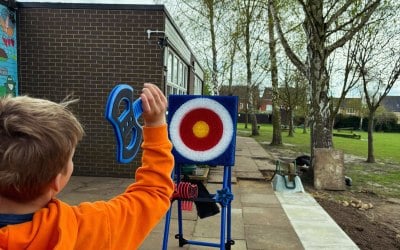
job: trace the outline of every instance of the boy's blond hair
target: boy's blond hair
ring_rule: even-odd
[[[9,199],[20,202],[25,202],[33,200],[40,196],[45,190],[49,184],[58,174],[65,170],[70,156],[77,144],[82,138],[84,132],[82,126],[73,114],[67,108],[68,104],[75,101],[64,101],[59,104],[51,101],[24,96],[13,97],[9,96],[0,99],[0,195]]]

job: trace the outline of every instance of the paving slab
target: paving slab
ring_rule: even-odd
[[[277,227],[286,226],[291,226],[286,216],[286,214],[282,211],[281,207],[243,207],[243,219],[245,225],[261,225]]]
[[[222,166],[211,167],[210,169],[207,180],[207,183],[218,183],[222,184],[223,182],[224,167]],[[232,184],[237,183],[237,179],[234,171],[235,166],[231,167],[231,182]]]
[[[58,196],[61,199],[65,202],[72,205],[76,205],[82,202],[87,201],[108,200],[121,193],[134,181],[134,179],[128,178],[97,177],[77,176],[72,176],[71,180],[68,184]]]
[[[222,174],[220,175],[209,175],[207,182],[210,183],[218,183],[222,184],[223,182],[223,176]],[[236,176],[233,176],[231,177],[232,183],[237,183],[237,179]]]
[[[238,190],[242,193],[246,193],[261,192],[261,193],[268,192],[272,194],[274,194],[274,193],[271,188],[271,184],[267,182],[264,180],[260,181],[248,180],[240,180],[239,184],[238,182],[240,189]]]
[[[257,171],[236,171],[235,174],[236,178],[242,179],[253,180],[265,180],[265,178],[261,172]]]
[[[237,156],[235,162],[235,166],[233,170],[236,171],[257,171],[258,169],[258,167],[256,163],[255,164],[255,160],[250,157],[246,156],[242,155],[244,156]]]
[[[162,249],[164,233],[165,223],[165,217],[153,230],[149,236],[145,240],[139,249],[142,250],[147,250]],[[178,219],[171,219],[170,224],[170,232],[175,232],[169,234],[168,241],[168,249],[189,249],[187,248],[179,248],[179,244],[177,239],[175,239],[175,233],[178,232]],[[184,220],[182,221],[184,232],[189,235],[193,234],[196,223],[196,221],[190,220]]]
[[[247,193],[246,195],[242,195],[241,198],[242,206],[250,207],[248,206],[257,207],[274,207],[279,206],[280,208],[280,204],[279,201],[274,194],[270,194],[262,193],[264,194],[256,193]]]
[[[270,159],[273,159],[271,155],[271,158],[255,158],[254,160],[256,164],[259,171],[275,171],[276,169],[275,161]]]
[[[302,192],[296,193],[292,193],[276,192],[276,195],[285,212],[305,249],[359,249],[355,243],[351,239],[336,223],[322,207],[317,202],[310,194]]]
[[[304,192],[288,193],[274,191],[270,181],[259,178],[249,179],[245,176],[262,176],[261,171],[275,171],[273,156],[267,152],[251,137],[237,137],[236,158],[236,165],[232,167],[232,191],[234,198],[231,204],[232,210],[232,239],[236,243],[231,246],[231,250],[293,250],[305,249],[309,250],[330,249],[350,250],[359,249],[319,205],[312,196]],[[72,176],[70,183],[60,194],[59,198],[73,205],[84,201],[107,200],[124,191],[134,180],[126,178],[119,178]],[[221,220],[221,213],[204,219],[198,218],[195,204],[192,211],[183,211],[183,226],[184,238],[188,240],[219,243],[219,236]],[[192,245],[178,246],[178,240],[174,238],[178,231],[177,208],[177,202],[174,202],[172,208],[168,245],[168,250],[195,250],[216,249],[216,248]],[[139,250],[148,250],[161,249],[164,233],[165,217],[156,227],[145,240]],[[209,193],[214,193],[222,188],[223,167],[211,167],[205,185]]]
[[[196,226],[193,236],[196,237],[202,237],[211,238],[217,236],[215,235],[220,235],[221,216],[214,216],[198,220]],[[244,224],[243,220],[242,209],[233,208],[231,209],[232,221],[232,234],[236,239],[245,240],[244,228]]]
[[[277,250],[299,250],[304,249],[296,234],[290,228],[284,226],[278,227],[269,227],[265,225],[245,225],[246,239],[248,249]]]

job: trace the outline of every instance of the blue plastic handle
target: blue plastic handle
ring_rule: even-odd
[[[114,130],[117,142],[117,161],[121,163],[129,163],[134,159],[140,148],[142,140],[142,128],[138,121],[143,112],[142,107],[142,102],[140,98],[133,101],[133,88],[126,84],[120,84],[115,86],[109,95],[106,106],[105,117],[112,125]]]

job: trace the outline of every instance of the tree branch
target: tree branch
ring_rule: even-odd
[[[327,11],[326,15],[324,17],[324,21],[330,14],[330,13],[335,7],[339,2],[340,1],[333,1],[333,2]]]
[[[307,69],[305,65],[298,57],[293,51],[287,41],[281,27],[280,20],[278,16],[277,11],[275,7],[275,1],[273,0],[271,4],[271,11],[274,17],[275,21],[275,26],[278,32],[278,35],[286,54],[291,61],[298,69],[304,76],[307,76]]]
[[[347,2],[333,14],[330,18],[326,23],[326,26],[329,27],[333,22],[337,20],[339,16],[343,14],[354,1],[352,0],[347,0]]]
[[[350,29],[339,39],[337,41],[326,48],[327,54],[328,55],[333,52],[336,48],[341,47],[357,33],[367,22],[380,3],[381,0],[376,0],[370,5],[365,8],[360,14],[356,16],[352,21],[353,23],[357,18],[356,17],[360,17],[360,21],[358,25],[354,26]],[[365,15],[359,16],[363,13]]]

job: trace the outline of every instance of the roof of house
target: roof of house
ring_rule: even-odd
[[[381,104],[383,106],[387,109],[386,110],[393,112],[400,112],[400,96],[387,96],[383,98]]]
[[[225,85],[223,85],[220,87],[219,94],[222,95],[236,95],[242,97],[246,97],[247,90],[247,86],[245,85],[235,85],[231,86],[231,92],[233,93],[229,93],[229,86]],[[254,87],[253,86],[253,91],[259,91],[258,88]]]

